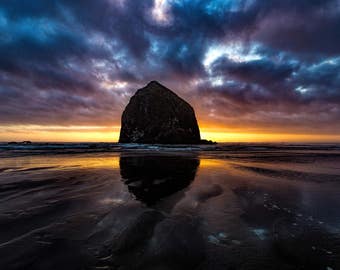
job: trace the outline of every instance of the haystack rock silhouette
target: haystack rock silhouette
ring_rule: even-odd
[[[131,98],[122,115],[120,136],[119,143],[135,143],[158,144],[191,144],[206,143],[200,139],[200,132],[195,115],[194,109],[185,101],[163,85],[156,81],[152,81],[144,87],[138,90]]]

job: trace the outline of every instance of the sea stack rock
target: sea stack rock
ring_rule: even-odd
[[[123,143],[167,144],[196,144],[201,142],[199,129],[193,108],[185,101],[169,89],[155,81],[152,81],[144,87],[138,90],[130,100],[124,111],[122,116],[121,127],[119,142]]]

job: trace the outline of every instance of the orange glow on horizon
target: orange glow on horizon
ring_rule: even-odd
[[[18,125],[16,126],[0,126],[0,142],[17,141],[49,142],[118,142],[120,127],[116,126],[107,127],[105,126],[67,126],[69,127],[58,126]],[[201,135],[202,139],[206,139],[218,142],[325,142],[340,142],[340,135],[320,134],[305,134],[284,132],[286,133],[259,131],[247,131],[218,129],[216,128],[212,129],[203,127],[201,130]]]
[[[270,133],[253,133],[231,132],[204,132],[204,129],[201,133],[202,138],[206,138],[218,142],[256,142],[260,143],[264,142],[340,142],[340,136],[335,135],[319,134],[304,134]]]

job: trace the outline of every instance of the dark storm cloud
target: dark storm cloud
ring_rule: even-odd
[[[317,8],[309,10],[292,10],[288,12],[278,10],[272,12],[265,18],[258,23],[257,31],[253,33],[252,38],[258,40],[278,49],[294,52],[303,55],[316,54],[316,56],[321,56],[325,55],[332,56],[340,54],[340,48],[338,45],[340,42],[340,33],[339,35],[340,19],[339,12],[340,6],[339,1],[327,1]]]
[[[201,118],[207,121],[217,121],[228,126],[236,111],[240,121],[271,125],[278,121],[280,125],[304,121],[306,126],[313,127],[317,121],[332,120],[339,116],[340,2],[336,0],[279,0],[269,1],[247,0],[237,1],[169,0],[165,1],[101,0],[55,0],[2,0],[0,6],[0,124],[28,123],[33,124],[76,124],[109,123],[118,124],[121,111],[133,91],[153,79],[160,80],[194,103]],[[307,112],[321,117],[308,122]]]

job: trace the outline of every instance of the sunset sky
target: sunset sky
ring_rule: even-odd
[[[0,141],[118,141],[121,113],[134,92],[152,80],[157,80],[188,101],[195,109],[203,138],[221,141],[253,141],[340,142],[340,0],[218,0],[212,1],[189,0],[0,0]]]

